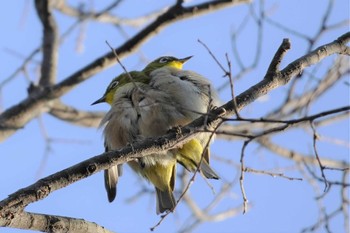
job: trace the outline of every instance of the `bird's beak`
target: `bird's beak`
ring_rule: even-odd
[[[104,96],[102,97],[91,104],[92,105],[94,105],[100,103],[106,102],[106,96]]]
[[[193,57],[194,56],[190,56],[180,59],[177,60],[183,64]]]

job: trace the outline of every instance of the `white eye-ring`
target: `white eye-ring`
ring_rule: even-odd
[[[167,57],[164,57],[160,58],[159,62],[162,63],[164,63],[169,62],[169,58]]]
[[[108,89],[112,89],[115,88],[118,84],[119,82],[117,80],[113,81],[110,85],[110,88]]]

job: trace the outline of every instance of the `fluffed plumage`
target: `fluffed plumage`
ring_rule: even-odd
[[[190,57],[179,59],[167,56],[158,58],[152,62],[141,72],[133,71],[128,74],[124,73],[113,80],[102,98],[93,103],[108,102],[112,107],[100,123],[105,126],[104,130],[106,151],[120,148],[135,141],[150,137],[160,136],[168,132],[172,128],[185,125],[204,114],[213,106],[219,105],[217,96],[209,81],[195,72],[182,70],[182,66]],[[217,174],[209,165],[210,152],[209,147],[210,133],[201,133],[194,138],[178,148],[158,154],[149,155],[128,163],[132,169],[147,179],[155,186],[157,199],[157,214],[173,210],[176,202],[173,194],[176,172],[176,161],[183,165],[186,169],[192,172],[196,171],[199,165],[199,170],[206,178],[215,179],[220,178]],[[118,178],[121,174],[121,164],[105,171],[105,184],[109,200],[114,200]]]
[[[203,115],[207,113],[209,109],[220,104],[216,93],[208,80],[196,72],[183,70],[167,66],[162,68],[157,69],[150,73],[150,81],[148,85],[153,88],[167,93],[171,98],[171,102],[162,102],[163,105],[174,105],[176,110],[171,112],[161,112],[161,114],[147,116],[148,123],[143,125],[148,128],[140,128],[142,134],[151,130],[156,130],[158,135],[163,135],[171,128],[179,126],[183,126]],[[206,147],[211,136],[211,133],[201,133],[195,138],[191,140],[173,152],[176,153],[177,161],[185,167],[188,171],[194,172],[199,164],[203,154],[203,159],[199,169],[206,178],[215,179],[219,179],[218,175],[209,165],[210,153],[209,146]]]
[[[128,83],[119,88],[115,94],[111,109],[106,115],[100,123],[105,126],[104,131],[105,139],[109,148],[113,149],[117,149],[122,147],[137,140],[141,140],[145,137],[154,136],[152,132],[142,133],[140,129],[145,121],[144,117],[149,115],[149,112],[156,112],[160,111],[156,103],[155,98],[167,99],[169,97],[164,93],[152,90],[148,85],[138,82],[134,83]],[[157,197],[157,214],[161,213],[167,210],[172,210],[175,206],[175,199],[173,195],[173,191],[175,182],[176,166],[176,160],[175,155],[170,152],[165,152],[161,154],[149,155],[137,161],[132,161],[128,163],[134,171],[140,174],[148,180],[155,186]]]

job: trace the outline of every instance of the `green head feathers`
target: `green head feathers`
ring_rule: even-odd
[[[131,81],[137,82],[148,83],[149,81],[149,77],[147,76],[142,72],[134,71],[132,71],[128,73],[123,73],[117,77],[113,79],[109,85],[108,86],[103,96],[92,104],[93,105],[105,102],[111,105],[113,102],[114,95],[118,89],[128,83],[133,82]],[[130,75],[132,77],[132,81],[130,77]]]
[[[103,96],[92,104],[92,105],[100,103],[106,102],[111,105],[113,102],[114,95],[119,88],[128,83],[132,82],[129,75],[132,77],[134,82],[148,83],[150,78],[149,77],[150,73],[155,70],[159,68],[166,67],[171,67],[179,69],[182,69],[183,64],[193,56],[189,56],[184,58],[178,58],[170,56],[163,56],[156,59],[147,65],[141,72],[137,71],[132,71],[128,73],[123,73],[117,77],[113,79],[107,88]]]
[[[166,66],[173,67],[178,69],[182,69],[183,64],[191,58],[193,57],[191,56],[183,58],[180,59],[175,57],[169,56],[163,56],[156,59],[147,65],[143,70],[143,73],[144,71],[146,75],[148,75],[153,71],[159,68],[165,67]]]

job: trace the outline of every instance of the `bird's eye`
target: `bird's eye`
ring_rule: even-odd
[[[160,57],[159,63],[165,63],[169,62],[169,58],[167,57],[162,57],[161,59]]]
[[[119,82],[115,80],[116,81],[114,81],[110,84],[110,88],[108,89],[112,89],[115,88],[118,84]]]

